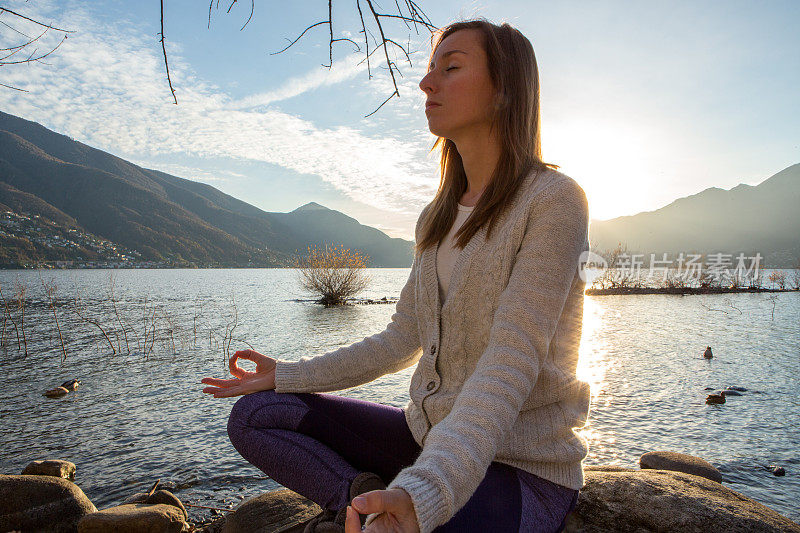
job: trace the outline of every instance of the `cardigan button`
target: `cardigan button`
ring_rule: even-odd
[[[428,391],[432,390],[435,386],[436,385],[435,381],[430,381],[427,385],[427,389]]]
[[[431,353],[433,356],[436,352],[436,345],[432,345],[431,348]]]

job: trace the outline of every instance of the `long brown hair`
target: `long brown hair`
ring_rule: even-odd
[[[465,29],[480,30],[492,82],[497,91],[491,128],[497,128],[501,145],[500,157],[489,182],[469,217],[454,235],[456,247],[463,248],[483,225],[488,223],[487,239],[497,218],[516,192],[527,174],[547,167],[560,168],[557,164],[543,163],[541,154],[540,117],[540,90],[536,58],[530,41],[519,31],[506,23],[499,26],[484,19],[454,22],[443,28],[432,37],[431,58],[442,41],[454,32]],[[440,136],[431,149],[441,148],[439,188],[421,225],[421,237],[415,246],[415,253],[420,253],[446,236],[457,216],[457,204],[468,185],[461,157],[453,141]]]

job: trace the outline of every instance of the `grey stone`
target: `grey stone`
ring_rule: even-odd
[[[662,470],[616,471],[590,471],[585,472],[585,486],[581,489],[576,509],[568,516],[565,532],[570,533],[598,533],[602,532],[635,533],[677,532],[686,533],[705,533],[711,531],[746,533],[800,533],[800,525],[771,509],[739,493],[709,479],[680,472]]]
[[[643,454],[640,458],[640,467],[643,469],[652,469],[678,471],[706,478],[713,481],[722,482],[722,476],[718,469],[708,462],[698,457],[682,453],[666,451],[655,451]]]
[[[86,515],[78,522],[78,533],[103,533],[107,532],[122,533],[180,533],[189,530],[188,524],[185,522],[183,512],[175,506],[163,504],[124,504]]]
[[[322,512],[322,508],[312,501],[288,489],[282,489],[251,498],[243,502],[232,512],[226,518],[222,533],[301,533],[305,527],[305,523]]]
[[[740,396],[744,395],[740,392],[735,390],[729,390],[728,389],[721,391],[720,394],[727,397],[728,396]]]
[[[620,466],[618,465],[590,465],[584,467],[584,471],[593,471],[616,472],[623,471],[634,472],[638,471],[638,470]]]
[[[73,481],[75,480],[76,464],[63,460],[38,460],[30,463],[22,470],[22,475],[42,475],[58,477]]]
[[[68,480],[59,477],[36,475],[0,475],[0,531],[38,531],[54,533],[75,532],[79,520],[84,516],[97,510],[78,486]]]
[[[126,498],[123,502],[123,504],[139,503],[172,505],[180,509],[183,513],[184,519],[188,519],[188,514],[182,502],[172,493],[166,490],[157,490],[152,495],[148,495],[148,493],[138,493]]]

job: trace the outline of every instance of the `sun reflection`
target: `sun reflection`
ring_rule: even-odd
[[[578,379],[589,383],[591,388],[591,397],[592,403],[596,403],[600,394],[609,363],[607,359],[608,350],[605,344],[601,339],[599,334],[603,323],[603,318],[607,311],[595,298],[585,296],[584,301],[582,334],[579,352],[579,359],[576,371]]]
[[[609,318],[610,311],[600,303],[599,299],[586,296],[584,300],[582,332],[578,363],[576,373],[579,380],[587,382],[590,386],[591,394],[590,400],[591,404],[589,417],[585,425],[575,432],[586,440],[589,448],[587,459],[588,463],[595,463],[602,460],[606,464],[620,461],[614,446],[616,439],[612,434],[600,430],[592,422],[591,411],[602,402],[607,406],[612,401],[607,389],[606,375],[612,365],[608,358],[609,351],[603,336],[604,321]]]

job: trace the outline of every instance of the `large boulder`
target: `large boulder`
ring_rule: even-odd
[[[800,533],[800,526],[777,512],[718,483],[699,476],[667,470],[585,470],[585,486],[581,489],[576,509],[568,516],[566,533],[593,533],[597,532],[642,533],[677,531],[688,533],[715,531],[752,533],[791,532]]]
[[[68,461],[60,460],[38,460],[30,463],[25,467],[22,473],[24,475],[43,475],[59,477],[72,481],[75,479],[76,465]]]
[[[137,493],[125,499],[123,503],[125,504],[136,503],[161,504],[172,505],[180,509],[183,513],[184,519],[188,519],[188,514],[183,504],[172,492],[165,490],[158,490],[151,493]]]
[[[78,533],[103,533],[107,532],[122,533],[180,533],[189,530],[188,525],[185,521],[183,512],[178,508],[172,505],[162,504],[124,504],[84,516],[78,523]]]
[[[84,516],[97,510],[78,486],[66,479],[59,477],[36,475],[0,475],[0,531],[37,531],[55,533],[76,532],[78,520]]]
[[[226,517],[222,533],[271,533],[275,532],[288,533],[299,533],[303,531],[305,522],[322,512],[322,508],[312,501],[288,489],[282,489],[251,498],[241,503],[235,510]]]
[[[698,457],[682,453],[666,451],[654,451],[643,454],[640,458],[640,468],[645,469],[670,470],[700,476],[721,483],[722,481],[722,476],[718,469],[706,461]]]

